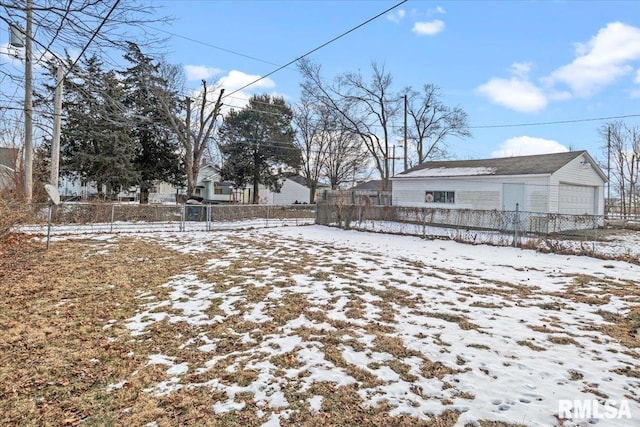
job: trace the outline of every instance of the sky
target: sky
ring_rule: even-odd
[[[299,101],[301,76],[295,64],[282,67],[313,51],[306,58],[321,65],[323,78],[328,81],[341,74],[360,71],[366,77],[371,77],[371,63],[379,63],[393,78],[391,90],[401,95],[406,87],[417,89],[428,83],[440,87],[441,100],[445,105],[462,108],[468,115],[472,137],[465,139],[449,138],[450,158],[455,159],[476,159],[585,149],[602,164],[606,163],[605,142],[599,131],[609,120],[622,120],[630,126],[640,125],[640,110],[636,107],[640,99],[640,2],[628,1],[428,1],[346,0],[272,1],[148,0],[153,7],[151,18],[171,17],[170,22],[150,24],[144,30],[166,39],[164,43],[149,46],[156,56],[162,54],[166,61],[184,66],[188,89],[196,91],[202,79],[222,85],[229,96],[224,100],[227,105],[242,106],[250,95],[266,93],[282,96],[293,105]],[[1,67],[19,74],[23,66],[19,60],[1,55]],[[2,100],[10,99],[20,106],[20,92],[7,87],[6,78],[1,87]],[[0,38],[0,55],[6,50],[8,33],[3,23]],[[401,152],[402,137],[398,134],[396,144]],[[400,172],[402,161],[398,159],[395,170]],[[108,60],[122,59],[120,52]],[[252,82],[250,87],[235,91]]]
[[[383,65],[393,78],[392,89],[400,93],[407,85],[417,89],[430,82],[441,89],[441,99],[446,105],[461,107],[468,115],[473,137],[464,140],[450,139],[451,158],[474,159],[585,149],[596,159],[604,160],[606,156],[598,129],[607,122],[601,118],[621,117],[629,126],[638,124],[640,93],[640,2],[626,1],[414,1],[410,0],[311,54],[307,58],[321,65],[324,78],[329,80],[340,74],[358,71],[369,77],[372,61]],[[153,26],[167,35],[166,60],[184,65],[191,87],[195,89],[202,78],[215,79],[225,87],[228,93],[269,73],[398,4],[392,1],[181,1],[154,1],[158,15],[172,16],[171,24]],[[266,92],[283,96],[292,104],[299,100],[301,75],[292,64],[227,99],[237,104],[250,94]]]

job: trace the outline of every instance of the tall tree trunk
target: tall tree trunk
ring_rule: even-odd
[[[253,182],[253,204],[259,204],[259,177],[254,177]]]
[[[311,204],[315,203],[316,194],[317,190],[317,186],[316,185],[312,185],[310,188],[310,196],[309,203]]]
[[[139,203],[142,204],[148,204],[149,202],[149,187],[146,183],[142,183],[140,187],[140,198]]]

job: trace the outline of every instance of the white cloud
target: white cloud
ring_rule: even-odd
[[[396,11],[391,13],[387,14],[387,19],[395,23],[400,23],[405,16],[406,15],[406,11],[404,9],[400,9]]]
[[[186,75],[187,81],[198,80],[207,80],[215,75],[220,74],[222,70],[215,68],[208,67],[199,65],[185,65],[184,68]]]
[[[640,90],[632,90],[630,94],[630,97],[635,99],[636,98],[640,98]]]
[[[477,87],[476,92],[488,98],[491,102],[519,112],[529,113],[541,111],[547,106],[548,100],[548,96],[538,87],[529,81],[528,74],[535,65],[531,62],[516,62],[511,65],[510,70],[513,76],[509,79],[501,78],[492,78],[486,83]]]
[[[586,43],[576,43],[576,57],[572,63],[563,66],[555,70],[544,80],[551,85],[558,83],[566,84],[578,96],[587,97],[592,95],[604,87],[612,83],[618,78],[633,71],[633,67],[629,63],[640,59],[640,29],[620,22],[614,22],[608,24]]]
[[[437,13],[442,14],[446,14],[446,10],[442,7],[441,6],[437,6],[435,10]]]
[[[640,84],[640,68],[638,71],[637,69],[636,76],[634,82]]]
[[[516,62],[511,65],[511,70],[514,75],[524,79],[528,78],[528,75],[531,70],[532,69],[534,64],[531,62]]]
[[[565,152],[569,151],[569,149],[555,140],[526,136],[517,136],[504,141],[498,150],[492,152],[492,157],[508,157]]]
[[[258,91],[265,92],[265,89],[269,89],[275,87],[275,82],[268,78],[263,79],[253,84],[247,88],[230,95],[233,92],[259,79],[262,76],[247,74],[237,70],[232,70],[227,74],[219,78],[213,86],[208,86],[208,101],[217,99],[220,89],[225,89],[224,105],[221,113],[226,114],[231,108],[240,109],[247,105],[249,99],[252,93]],[[200,87],[191,93],[192,99],[200,99],[202,89]],[[269,93],[275,94],[274,90]]]
[[[219,79],[219,85],[225,88],[225,92],[229,93],[257,80],[262,76],[247,74],[238,70],[233,70]],[[251,89],[266,88],[271,88],[275,87],[275,82],[269,78],[265,78],[249,86]]]
[[[418,22],[414,23],[412,30],[415,33],[419,35],[434,35],[441,32],[445,29],[445,23],[440,20],[434,20],[427,22]]]
[[[519,112],[529,113],[543,110],[547,105],[547,99],[543,92],[537,87],[527,80],[522,79],[518,77],[514,77],[510,79],[494,78],[479,87],[475,90],[480,94],[487,97],[491,102]]]
[[[224,99],[225,107],[223,110],[224,114],[228,111],[227,107],[236,108],[242,108],[247,104],[252,92],[259,90],[263,92],[267,89],[275,88],[275,82],[269,78],[264,78],[248,87]],[[262,76],[247,74],[237,70],[233,70],[218,80],[218,85],[225,89],[225,93],[229,94],[259,79]]]

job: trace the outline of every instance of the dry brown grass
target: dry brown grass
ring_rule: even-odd
[[[527,340],[519,340],[521,341],[517,341],[517,344],[528,347],[533,350],[536,351],[546,351],[546,348],[537,345],[532,342],[533,341]]]
[[[53,243],[50,251],[46,251],[43,244],[23,239],[19,245],[3,246],[4,255],[0,260],[0,425],[74,425],[81,421],[89,425],[109,425],[114,419],[132,425],[155,420],[172,414],[161,407],[156,399],[141,391],[166,375],[156,366],[147,366],[147,355],[154,351],[153,343],[145,340],[126,342],[120,339],[124,336],[129,341],[127,331],[103,328],[111,320],[123,320],[133,315],[137,306],[136,294],[148,287],[157,287],[188,263],[184,256],[149,243],[129,239],[117,245],[104,245],[109,251],[97,253],[94,243],[81,241]],[[118,383],[123,378],[132,378],[114,393],[106,392],[107,385]],[[154,268],[140,268],[142,254]]]

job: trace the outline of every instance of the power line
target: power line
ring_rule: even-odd
[[[213,48],[224,52],[233,54],[242,57],[264,63],[275,66],[280,66],[278,64],[265,60],[239,52],[229,49],[224,48],[189,37],[168,31],[158,28],[153,27],[146,25],[142,25],[148,28],[153,30],[158,31],[189,41],[205,46]]]
[[[115,10],[119,4],[121,0],[116,0],[115,2],[107,14],[93,33],[88,41],[85,45],[76,59],[72,64],[65,72],[63,76],[62,80],[64,80],[68,74],[73,68],[84,54],[99,32],[106,23],[111,15]]]
[[[475,126],[469,126],[470,129],[506,128],[519,127],[536,126],[540,126],[562,124],[566,124],[586,122],[620,119],[640,117],[640,114],[630,114],[626,115],[603,117],[591,118],[577,119],[556,121],[540,122],[536,122],[516,124],[483,125]]]
[[[281,66],[261,77],[224,96],[223,98],[232,95],[245,89],[287,67],[328,45],[364,26],[394,9],[407,2],[409,0],[402,0],[402,1],[369,19],[337,36],[315,48],[287,63]]]

